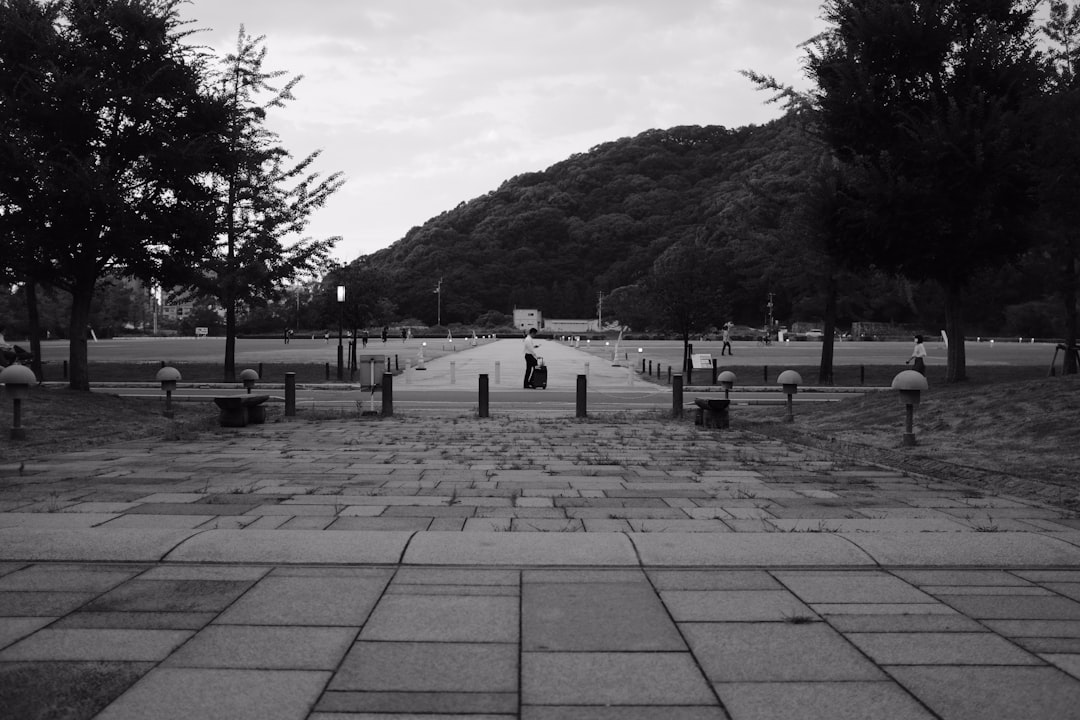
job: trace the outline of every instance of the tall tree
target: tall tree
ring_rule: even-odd
[[[1080,133],[1077,128],[1080,115],[1080,5],[1070,8],[1067,2],[1051,2],[1050,15],[1041,29],[1050,42],[1051,84],[1038,109],[1041,142],[1039,150],[1040,190],[1043,229],[1048,240],[1046,249],[1054,261],[1059,289],[1064,308],[1064,326],[1066,347],[1076,347],[1078,338],[1078,263],[1080,259]],[[1066,375],[1079,372],[1075,354],[1065,353],[1064,368]]]
[[[293,77],[279,89],[271,84],[286,73],[262,69],[267,51],[262,37],[252,38],[241,27],[235,52],[226,56],[216,91],[227,108],[228,124],[224,136],[224,158],[212,181],[219,209],[213,249],[188,267],[192,271],[185,284],[219,301],[226,314],[225,380],[235,380],[235,351],[237,328],[237,313],[241,306],[255,305],[277,296],[287,281],[322,270],[337,238],[319,240],[301,239],[285,244],[305,229],[311,216],[344,182],[340,172],[323,178],[311,168],[320,153],[315,151],[295,163],[277,135],[266,127],[267,112],[293,100],[292,90],[302,77]]]
[[[648,293],[670,327],[678,332],[683,341],[684,372],[689,361],[689,342],[692,333],[702,331],[712,323],[720,303],[720,279],[722,275],[716,252],[703,237],[700,229],[692,236],[676,242],[655,260],[644,283]]]
[[[946,300],[946,326],[949,336],[947,382],[966,380],[962,300],[964,287],[978,270],[999,265],[1024,250],[1030,216],[1034,207],[1034,183],[1024,115],[1041,88],[1042,70],[1035,51],[1033,16],[1036,0],[826,0],[822,14],[831,27],[809,46],[806,66],[813,82],[823,136],[839,157],[854,169],[859,210],[848,217],[857,231],[843,233],[845,254],[863,264],[895,271],[914,280],[934,280],[942,285]]]
[[[26,282],[36,281],[71,293],[70,336],[70,387],[88,391],[87,325],[96,284],[106,273],[147,278],[160,276],[165,258],[200,256],[211,229],[210,194],[204,181],[224,117],[220,107],[203,92],[201,56],[184,44],[177,13],[178,0],[68,0],[64,2],[0,0],[0,167],[0,241],[6,260]]]

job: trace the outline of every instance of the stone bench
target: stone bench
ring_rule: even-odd
[[[730,400],[725,400],[696,398],[694,402],[697,408],[696,424],[706,428],[711,427],[722,429],[729,429],[729,412]]]
[[[249,424],[261,424],[265,422],[266,412],[262,404],[269,400],[269,395],[256,395],[246,394],[220,397],[214,397],[215,404],[220,408],[219,423],[222,427],[244,427]]]

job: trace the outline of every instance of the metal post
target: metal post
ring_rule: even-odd
[[[576,391],[576,417],[583,418],[587,416],[587,376],[582,374],[577,376]]]
[[[383,374],[382,381],[382,411],[381,413],[383,417],[389,417],[393,416],[393,374],[388,372]]]
[[[166,390],[165,409],[163,416],[170,419],[174,418],[174,413],[171,407],[171,398],[172,390]]]
[[[903,437],[903,446],[915,446],[916,444],[915,436],[913,430],[913,424],[914,406],[910,403],[906,405],[905,433]]]
[[[339,309],[339,326],[337,356],[337,380],[342,382],[343,378],[343,322],[345,293],[346,289],[344,285],[338,285],[336,289],[336,297]]]
[[[285,415],[291,417],[296,415],[296,372],[287,372],[285,375]]]
[[[489,418],[489,375],[480,373],[478,383],[478,416],[481,418]]]
[[[717,381],[718,367],[718,362],[716,358],[712,358],[712,375],[711,384],[715,385]]]
[[[13,398],[13,425],[10,431],[10,440],[26,440],[26,434],[21,425],[21,398]]]
[[[672,416],[675,418],[682,418],[683,393],[683,376],[680,374],[675,374],[672,379]]]

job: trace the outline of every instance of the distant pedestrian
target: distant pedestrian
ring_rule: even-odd
[[[914,346],[911,357],[906,361],[906,365],[910,363],[914,360],[914,370],[925,376],[925,360],[927,353],[923,341],[923,336],[917,334],[914,338]]]
[[[387,343],[389,331],[388,326],[384,325],[382,329],[381,335],[382,343]]]
[[[324,332],[324,338],[325,344],[328,344],[330,335],[329,331],[328,330]]]
[[[406,328],[402,327],[400,331],[400,335],[403,342],[403,343],[406,342],[408,333]]]
[[[532,389],[531,381],[533,372],[538,362],[537,347],[537,343],[535,339],[537,332],[535,328],[531,328],[524,339],[524,351],[526,367],[523,387],[526,389]]]
[[[289,344],[290,340],[291,331],[287,328],[283,331],[283,336],[284,344]]]
[[[363,347],[366,348],[368,344],[369,338],[369,334],[368,330],[363,330],[361,338]]]
[[[721,356],[724,356],[726,350],[728,355],[733,356],[732,345],[731,347],[730,337],[731,323],[729,322],[723,326],[722,335],[722,339],[723,343],[721,352]]]

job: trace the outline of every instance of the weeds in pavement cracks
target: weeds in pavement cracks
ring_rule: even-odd
[[[987,524],[978,524],[972,526],[976,532],[998,532],[1000,528],[993,520],[991,515],[988,512],[987,517]],[[964,519],[970,519],[969,517]]]

